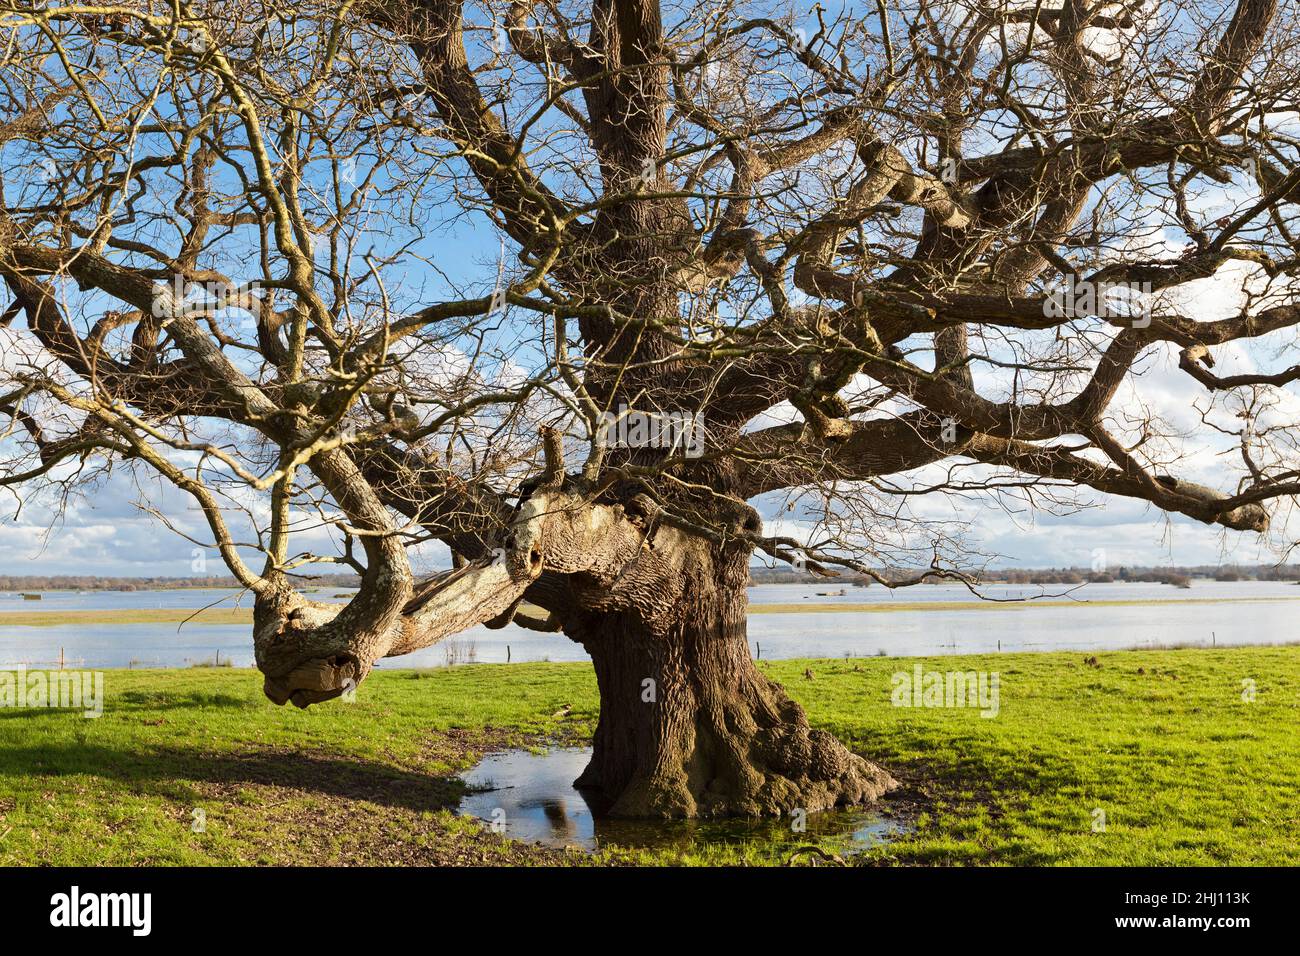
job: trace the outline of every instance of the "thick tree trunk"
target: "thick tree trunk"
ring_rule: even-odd
[[[724,574],[687,580],[668,620],[647,624],[636,613],[590,614],[568,630],[592,655],[599,684],[601,708],[592,761],[575,785],[593,794],[610,815],[632,817],[773,816],[801,809],[810,812],[872,801],[897,785],[887,772],[850,752],[826,731],[811,729],[802,708],[754,665],[749,654],[746,631],[746,562],[732,562]]]
[[[482,560],[413,590],[407,577],[395,593],[388,576],[368,574],[358,595],[346,606],[312,604],[284,585],[259,594],[255,615],[257,659],[269,698],[305,706],[335,697],[363,679],[379,656],[405,653],[479,622],[513,612],[546,568],[563,583],[551,603],[567,634],[585,646],[593,659],[602,700],[591,763],[578,781],[610,815],[633,817],[769,816],[873,801],[897,784],[886,772],[847,750],[827,732],[812,729],[802,709],[752,664],[746,631],[749,538],[740,533],[717,541],[660,521],[662,510],[646,496],[632,496],[624,504],[594,504],[582,497],[547,490],[533,495],[519,510],[505,540],[504,561]],[[711,517],[748,534],[762,526],[755,511],[743,505]]]

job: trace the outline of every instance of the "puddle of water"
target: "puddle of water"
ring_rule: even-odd
[[[597,815],[573,782],[588,765],[591,748],[554,748],[541,753],[514,751],[491,755],[461,776],[472,791],[461,801],[460,812],[503,827],[504,835],[526,842],[594,850],[609,846],[684,850],[713,845],[759,844],[776,852],[816,843],[843,853],[856,853],[901,835],[903,827],[875,812],[841,811],[808,814],[805,833],[792,832],[790,819],[695,821],[650,821],[613,819]]]

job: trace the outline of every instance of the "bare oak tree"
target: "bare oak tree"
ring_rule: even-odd
[[[1009,507],[1070,508],[1088,488],[1238,531],[1268,532],[1270,509],[1300,491],[1287,397],[1300,314],[1289,282],[1296,258],[1298,32],[1286,0],[921,0],[809,9],[727,0],[385,0],[330,4],[273,0],[136,0],[98,4],[0,0],[0,275],[3,279],[0,481],[19,496],[81,494],[111,469],[167,483],[192,497],[223,560],[255,598],[254,648],[269,699],[308,707],[355,687],[380,658],[408,653],[478,623],[560,630],[591,654],[602,700],[593,758],[579,782],[620,815],[766,814],[871,801],[895,785],[888,773],[840,745],[752,663],[746,638],[746,582],[755,554],[831,575],[846,567],[896,585],[947,577],[976,586],[970,542],[919,504],[931,496],[973,496]],[[1159,356],[1172,356],[1223,462],[1214,488],[1179,475],[1188,441],[1124,390]],[[362,586],[346,605],[316,604],[300,594],[302,574],[328,560],[356,569]],[[1277,370],[1216,374],[1215,354],[1249,339],[1282,359]],[[1188,288],[1236,280],[1242,304],[1228,317],[1206,318]],[[411,554],[434,541],[451,549],[453,570],[417,581]],[[801,522],[805,533],[771,536],[756,500]]]

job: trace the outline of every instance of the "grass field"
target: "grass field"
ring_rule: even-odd
[[[461,791],[455,774],[489,749],[588,739],[598,703],[589,665],[527,664],[376,673],[361,687],[356,704],[336,702],[302,711],[270,705],[253,670],[108,671],[105,716],[91,720],[66,711],[0,709],[0,864],[267,864],[698,863],[779,862],[762,846],[715,847],[705,851],[606,851],[598,857],[515,844],[452,812]],[[1300,647],[1101,652],[1092,667],[1077,653],[928,658],[762,662],[807,708],[812,721],[888,767],[907,786],[888,807],[914,827],[907,837],[867,853],[859,862],[911,864],[1300,864]],[[974,709],[892,707],[891,674],[920,662],[926,669],[996,671],[1000,674],[1000,713],[990,720]],[[1247,680],[1254,682],[1254,701],[1242,697]]]

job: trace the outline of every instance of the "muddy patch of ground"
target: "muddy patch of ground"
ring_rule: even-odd
[[[223,828],[243,846],[244,862],[269,865],[453,866],[458,865],[558,865],[580,862],[584,855],[508,840],[478,822],[455,813],[465,788],[454,772],[494,750],[554,744],[554,738],[534,737],[506,729],[432,731],[418,760],[389,763],[295,747],[257,746],[238,753],[211,755],[186,766],[184,776],[197,793],[207,828]],[[193,808],[179,807],[177,812],[189,817]],[[450,768],[450,772],[434,772],[433,767]]]

